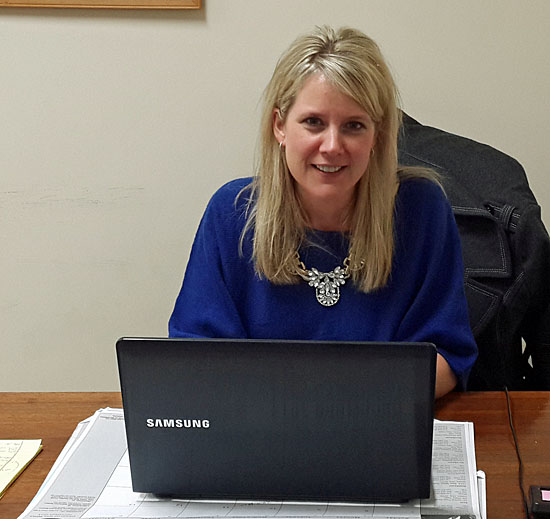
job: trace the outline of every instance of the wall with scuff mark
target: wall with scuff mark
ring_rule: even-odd
[[[383,0],[282,0],[276,1],[204,0],[203,10],[193,12],[109,11],[54,9],[0,9],[0,391],[30,391],[117,390],[118,384],[114,343],[122,335],[163,336],[180,285],[196,226],[211,192],[228,179],[250,175],[258,122],[258,101],[279,54],[297,34],[321,23],[357,26],[379,41],[400,86],[404,108],[418,120],[488,143],[512,155],[524,165],[548,222],[550,198],[546,177],[550,161],[549,145],[550,35],[550,3],[545,0],[485,2],[466,0],[459,2]]]

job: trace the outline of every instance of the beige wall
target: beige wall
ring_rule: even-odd
[[[228,179],[249,174],[257,126],[257,101],[279,54],[298,33],[320,23],[357,26],[378,40],[397,77],[406,111],[422,121],[486,142],[516,157],[525,167],[548,222],[550,198],[544,177],[550,162],[549,134],[550,46],[550,3],[546,0],[453,1],[429,0],[205,0],[201,12],[146,12],[0,9],[0,17],[0,349],[0,390],[114,390],[118,388],[114,342],[121,335],[165,335],[167,321],[179,287],[196,226],[211,192]]]

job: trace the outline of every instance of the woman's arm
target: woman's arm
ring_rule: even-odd
[[[400,247],[401,257],[396,258],[405,264],[411,278],[417,279],[417,289],[400,324],[397,336],[399,340],[434,343],[438,352],[436,384],[436,397],[442,396],[454,388],[461,390],[466,390],[468,374],[477,356],[477,349],[469,323],[467,302],[464,291],[464,270],[460,239],[451,207],[440,188],[434,184],[424,180],[403,182],[400,188],[400,202],[397,225],[397,243]]]
[[[169,337],[221,337],[244,338],[246,333],[234,300],[235,294],[227,287],[228,265],[237,265],[233,270],[239,272],[240,260],[238,252],[238,244],[240,233],[238,222],[240,212],[235,207],[235,196],[246,183],[246,179],[228,183],[217,191],[210,201],[199,226],[192,248],[182,286],[169,321]]]
[[[443,396],[454,389],[457,383],[456,377],[445,358],[441,354],[437,354],[436,373],[435,398],[439,398]]]

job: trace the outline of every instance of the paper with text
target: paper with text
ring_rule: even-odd
[[[373,518],[379,519],[437,517],[450,515],[483,519],[479,512],[478,495],[472,423],[463,422],[434,422],[434,448],[432,478],[432,497],[427,500],[417,500],[398,505],[376,504],[269,502],[230,501],[222,502],[164,499],[132,491],[122,409],[103,409],[80,424],[62,452],[40,490],[20,518],[37,519],[50,516],[62,519],[151,518],[161,519],[184,518],[216,519],[222,517],[234,519],[273,518],[281,519],[326,518],[336,519]]]

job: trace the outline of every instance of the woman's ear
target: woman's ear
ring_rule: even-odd
[[[273,118],[273,132],[276,139],[280,145],[284,145],[285,134],[284,131],[284,123],[281,116],[279,108],[274,108],[272,116]]]

